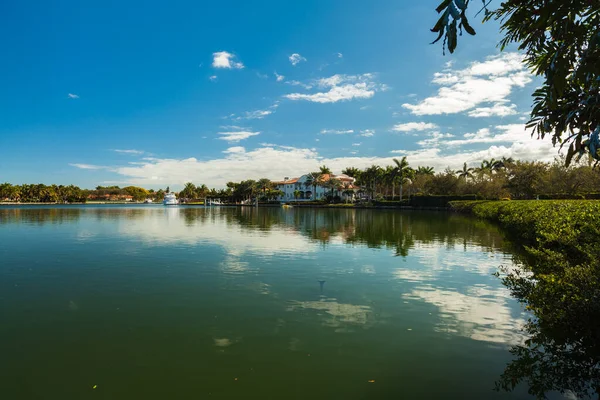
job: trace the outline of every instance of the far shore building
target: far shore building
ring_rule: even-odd
[[[353,201],[360,188],[355,185],[355,179],[344,174],[338,175],[328,174],[324,174],[316,187],[315,193],[313,194],[314,186],[305,184],[309,180],[307,175],[303,175],[297,178],[285,178],[281,181],[274,181],[275,188],[283,193],[277,200],[281,202],[321,200],[331,193],[331,188],[323,186],[331,179],[337,179],[340,183],[339,187],[335,188],[333,192],[333,196],[339,196],[342,201]],[[298,198],[295,197],[296,190],[298,193]]]

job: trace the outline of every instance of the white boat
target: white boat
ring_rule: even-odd
[[[164,198],[163,203],[163,205],[167,206],[168,205],[178,205],[178,201],[174,193],[167,193]]]
[[[207,199],[207,205],[212,206],[222,206],[223,204],[220,199]]]
[[[147,199],[143,202],[146,204],[150,204],[153,203],[153,200],[151,199]]]

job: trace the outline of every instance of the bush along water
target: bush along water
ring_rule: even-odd
[[[510,240],[522,245],[523,255],[517,257],[523,270],[503,269],[503,282],[534,317],[530,319],[524,328],[529,339],[522,345],[512,346],[511,353],[516,357],[507,367],[496,385],[497,389],[512,390],[520,381],[528,384],[530,393],[542,399],[549,391],[572,392],[580,398],[593,397],[600,394],[600,201],[589,200],[585,201],[567,200],[561,201],[474,201],[450,203],[453,209],[498,222],[507,232]]]

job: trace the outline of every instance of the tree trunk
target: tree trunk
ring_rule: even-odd
[[[400,202],[402,202],[403,192],[403,184],[401,181],[400,186]]]
[[[392,184],[392,201],[394,201],[395,197],[395,181],[393,181]]]

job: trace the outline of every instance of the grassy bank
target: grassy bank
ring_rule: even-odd
[[[508,234],[509,239],[522,248],[523,254],[516,258],[526,271],[505,269],[503,283],[510,289],[513,295],[535,315],[524,327],[529,339],[524,345],[511,348],[515,359],[507,368],[498,384],[501,389],[511,389],[522,380],[528,382],[531,393],[540,396],[546,391],[568,389],[582,397],[600,391],[600,200],[554,200],[550,201],[471,201],[451,203],[452,209],[497,222]]]

